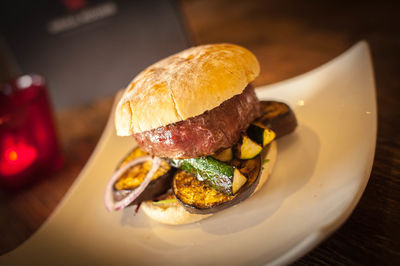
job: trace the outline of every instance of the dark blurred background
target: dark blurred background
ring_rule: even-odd
[[[176,4],[173,0],[121,1],[100,1],[94,0],[24,1],[2,1],[0,11],[3,54],[2,58],[7,60],[2,66],[0,79],[7,79],[21,73],[40,73],[47,78],[53,102],[56,108],[66,107],[86,103],[102,97],[111,95],[128,84],[132,77],[145,67],[161,58],[188,47],[188,41],[177,12]]]
[[[254,83],[259,86],[276,82],[301,74],[331,60],[360,40],[366,40],[370,45],[376,78],[378,113],[378,137],[374,163],[369,183],[357,207],[346,223],[335,233],[318,247],[295,264],[300,265],[400,265],[400,54],[399,1],[319,1],[315,0],[285,1],[272,0],[264,1],[217,0],[213,1],[198,0],[98,1],[82,0],[38,1],[8,1],[0,3],[0,82],[24,73],[40,73],[46,77],[53,104],[56,108],[55,116],[65,163],[62,169],[39,183],[16,193],[0,192],[0,254],[16,247],[36,230],[50,214],[77,176],[92,152],[101,134],[109,114],[116,91],[123,87],[142,69],[161,58],[189,46],[208,43],[230,42],[245,46],[255,53],[261,63],[261,73]]]

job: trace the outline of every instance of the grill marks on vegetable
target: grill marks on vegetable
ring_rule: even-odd
[[[120,177],[114,185],[114,190],[127,190],[134,189],[139,186],[144,179],[147,173],[152,167],[152,161],[146,161],[146,162],[136,165],[131,168]],[[143,151],[139,148],[136,148],[129,153],[124,159],[118,168],[118,169],[123,166],[128,162],[134,159],[139,157],[149,155]],[[152,181],[164,175],[171,170],[171,166],[169,165],[167,161],[163,160],[160,167],[153,176]]]
[[[163,194],[171,187],[173,174],[175,173],[176,169],[170,166],[166,160],[162,160],[160,167],[155,173],[152,178],[152,180],[145,189],[130,205],[134,205],[144,201],[152,200],[158,196]],[[152,166],[152,161],[150,160],[143,163],[139,164],[132,167],[116,181],[113,187],[113,198],[115,202],[119,201],[126,197],[130,192],[138,187]],[[147,155],[147,154],[139,148],[135,148],[125,157],[117,169],[123,166],[128,162],[134,159]]]
[[[188,212],[196,214],[210,214],[230,207],[248,198],[255,190],[259,182],[261,166],[261,155],[258,155],[257,157],[251,160],[245,160],[233,159],[230,163],[234,168],[244,176],[246,176],[246,181],[235,194],[227,195],[212,188],[194,177],[185,171],[179,170],[176,174],[173,180],[173,192],[178,200]]]
[[[187,172],[196,177],[199,181],[203,181],[215,190],[223,193],[229,195],[233,195],[232,187],[234,179],[234,169],[231,165],[217,160],[210,156],[206,157],[201,157],[189,159],[174,159],[170,160],[171,164],[175,167],[179,168]]]
[[[272,130],[276,134],[276,138],[278,138],[288,134],[294,131],[297,126],[297,120],[295,115],[292,109],[286,104],[281,102],[271,101],[260,101],[260,107],[262,115],[252,123],[256,125],[261,125],[266,127]]]
[[[151,200],[164,193],[172,186],[174,195],[180,204],[184,206],[187,211],[198,214],[206,214],[215,212],[237,204],[251,195],[258,185],[263,160],[262,155],[267,153],[262,151],[268,149],[271,142],[275,139],[292,132],[298,126],[294,113],[286,104],[272,101],[260,102],[260,107],[262,111],[262,116],[255,120],[241,137],[238,143],[231,148],[223,150],[212,156],[207,156],[189,159],[170,159],[162,160],[161,166],[154,175],[150,184],[145,190],[132,204],[137,204],[142,201]],[[119,200],[140,184],[152,165],[151,160],[133,167],[117,180],[113,188],[113,195],[115,200]],[[148,154],[137,147],[126,157],[119,167],[131,160]],[[169,200],[174,197],[169,195]],[[176,167],[181,169],[176,171]]]

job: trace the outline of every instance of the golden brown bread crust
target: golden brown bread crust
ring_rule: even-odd
[[[179,202],[170,203],[169,206],[158,206],[152,203],[152,201],[142,202],[141,208],[146,214],[148,216],[154,220],[161,223],[173,225],[187,224],[196,222],[209,217],[213,214],[202,215],[200,214],[193,214],[186,211],[183,206],[178,203]],[[264,164],[262,172],[260,178],[260,180],[253,194],[257,192],[263,185],[267,180],[271,173],[276,160],[277,152],[277,146],[276,141],[273,141],[264,158],[268,160],[268,163]]]
[[[242,92],[248,84],[259,75],[259,63],[253,54],[245,48],[230,44],[213,44],[194,47],[166,58],[152,65],[136,76],[126,89],[117,107],[115,115],[115,122],[117,134],[121,136],[126,136],[153,129],[187,119],[187,118],[199,115],[218,106],[226,100]]]

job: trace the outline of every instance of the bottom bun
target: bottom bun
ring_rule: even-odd
[[[196,222],[209,217],[213,214],[201,215],[203,214],[193,214],[186,211],[182,205],[177,202],[168,203],[160,205],[155,204],[151,201],[141,203],[141,208],[146,214],[148,216],[154,220],[161,223],[173,225],[187,224]],[[255,193],[260,189],[267,180],[271,173],[276,160],[277,152],[277,145],[275,141],[270,144],[269,149],[266,149],[266,154],[263,154],[263,160],[269,161],[263,165],[260,180],[254,192]]]
[[[177,202],[177,201],[173,203],[163,204],[163,206],[159,206],[155,204],[154,205],[152,201],[148,201],[141,204],[141,209],[145,212],[147,216],[158,222],[166,224],[175,225],[186,224],[196,222],[206,218],[212,215],[212,214],[205,215],[193,214],[186,211],[182,205]]]

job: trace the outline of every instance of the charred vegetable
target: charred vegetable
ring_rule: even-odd
[[[261,117],[257,118],[253,124],[261,125],[272,130],[276,134],[276,138],[286,135],[294,131],[297,126],[297,121],[294,113],[289,106],[284,103],[280,102],[272,101],[261,101],[260,104],[262,115]]]
[[[263,146],[264,147],[270,143],[275,139],[276,135],[272,130],[262,125],[258,124],[251,124],[247,130],[246,133],[250,139]]]
[[[207,214],[216,212],[232,206],[248,198],[254,191],[258,184],[259,180],[261,165],[261,157],[260,155],[255,158],[250,160],[243,160],[233,159],[231,163],[234,168],[235,173],[240,174],[245,181],[234,195],[229,195],[219,192],[185,171],[179,170],[175,175],[173,181],[173,191],[177,199],[185,208],[189,212],[197,214]]]
[[[228,162],[232,160],[233,159],[233,155],[232,148],[227,148],[213,155],[212,157],[220,161],[224,162]]]
[[[210,156],[206,157],[202,157],[187,159],[171,159],[170,162],[173,167],[179,168],[191,174],[196,177],[199,181],[203,181],[215,190],[222,193],[226,195],[233,195],[237,188],[233,189],[234,182],[237,185],[243,183],[234,179],[238,178],[242,178],[238,175],[234,175],[234,167],[226,163],[217,160]]]
[[[114,183],[113,190],[113,197],[115,201],[119,201],[128,195],[133,189],[137,188],[144,179],[148,171],[150,170],[152,164],[151,160],[146,162],[133,166]],[[175,171],[166,160],[162,160],[160,168],[155,173],[150,183],[138,198],[137,198],[130,204],[134,205],[146,200],[150,200],[166,191],[171,187],[172,177]],[[147,154],[139,148],[135,148],[125,157],[117,169],[118,169],[130,161],[136,158],[147,155]]]
[[[251,159],[255,157],[261,153],[263,147],[259,144],[254,141],[244,134],[243,133],[238,143],[234,146],[235,154],[236,158],[243,159]]]
[[[246,183],[247,179],[236,167],[234,170],[234,177],[232,186],[232,190],[233,194],[236,194],[242,186]]]

